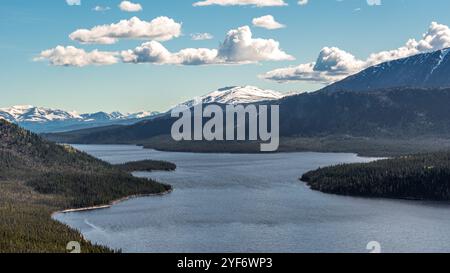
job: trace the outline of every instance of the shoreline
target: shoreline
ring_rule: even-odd
[[[148,194],[139,194],[127,196],[122,198],[118,199],[112,201],[108,204],[94,206],[82,208],[71,209],[67,209],[53,212],[51,215],[52,219],[56,214],[63,214],[77,212],[84,212],[97,210],[108,209],[120,203],[128,201],[133,199],[147,197],[165,196],[173,192],[173,189],[168,190],[160,193]]]
[[[362,153],[349,151],[344,152],[336,151],[328,151],[330,152],[325,151],[315,150],[314,149],[310,150],[281,150],[273,152],[260,152],[256,151],[254,152],[248,151],[236,152],[230,151],[226,152],[220,151],[207,151],[185,150],[176,150],[147,147],[142,145],[136,144],[138,145],[132,144],[119,144],[122,145],[126,145],[142,147],[143,149],[169,153],[177,153],[206,154],[204,155],[213,154],[240,155],[260,155],[258,154],[264,155],[283,154],[304,153],[308,153],[331,154],[352,154],[364,158],[374,158],[387,159],[391,157],[379,156]],[[98,145],[96,144],[86,144],[89,145]],[[113,144],[104,144],[107,145],[115,145]],[[77,143],[72,145],[78,145]]]

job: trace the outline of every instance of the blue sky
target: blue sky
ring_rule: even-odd
[[[65,0],[1,0],[0,7],[0,87],[1,96],[0,107],[22,104],[29,104],[84,112],[104,110],[111,111],[164,110],[173,105],[195,96],[199,96],[224,86],[251,85],[283,92],[296,91],[311,91],[344,75],[354,73],[370,64],[386,60],[384,53],[369,59],[370,54],[405,47],[407,40],[414,38],[418,44],[408,49],[410,54],[446,46],[450,43],[446,27],[450,25],[450,0],[383,0],[380,5],[368,5],[367,0],[311,0],[305,5],[298,5],[296,0],[283,0],[288,6],[257,7],[253,5],[239,6],[224,6],[214,5],[193,7],[194,0],[133,0],[142,6],[143,10],[138,12],[126,12],[117,7],[122,1],[81,0],[81,5],[68,5]],[[108,25],[134,17],[149,22],[160,16],[166,16],[182,26],[179,36],[154,42],[171,52],[170,60],[150,60],[134,49],[151,40],[119,38],[115,44],[84,44],[68,36],[78,29],[90,29],[99,25]],[[53,49],[57,46],[73,46],[88,53],[96,49],[102,52],[114,52],[117,63],[108,65],[62,66],[51,62],[56,54],[42,56],[41,51]],[[254,38],[264,39],[263,44],[272,39],[280,44],[277,48],[263,56],[255,56],[248,48],[243,54],[236,47],[220,47],[228,32],[248,25]],[[193,64],[179,63],[179,51],[187,48],[223,49],[213,59]],[[287,27],[272,30],[252,25],[252,19],[271,14],[274,19]],[[440,36],[428,43],[427,47],[422,46],[422,35],[427,32],[432,22],[439,22]],[[191,36],[195,33],[209,33],[213,39],[194,41]],[[139,64],[124,62],[123,52],[128,50]],[[326,61],[315,62],[324,46],[330,49],[322,51]],[[289,67],[296,67],[302,64],[306,65],[293,74]],[[110,7],[105,11],[94,11],[95,6]],[[266,74],[279,68],[284,69],[272,74]]]

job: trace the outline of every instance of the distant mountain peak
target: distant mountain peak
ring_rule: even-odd
[[[230,104],[234,105],[239,104],[246,104],[259,102],[264,101],[278,100],[284,97],[284,95],[278,92],[271,90],[267,90],[263,89],[253,86],[232,86],[218,89],[208,94],[194,99],[181,104],[191,107],[201,102],[204,104],[210,104],[214,103],[221,104]]]

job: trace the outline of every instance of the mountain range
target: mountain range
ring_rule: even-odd
[[[114,112],[110,113],[102,112],[83,114],[55,109],[26,105],[24,106],[15,106],[7,108],[0,108],[0,118],[12,123],[18,124],[24,128],[37,133],[44,133],[61,132],[106,126],[119,125],[129,125],[160,116],[162,115],[157,112],[141,112],[124,114],[120,112]],[[265,90],[252,86],[235,86],[220,89],[181,104],[191,107],[200,102],[207,104],[215,103],[220,104],[239,104],[256,103],[262,101],[277,100],[283,98],[283,94],[270,90]]]
[[[12,123],[18,124],[24,128],[38,133],[51,132],[59,132],[103,126],[115,124],[127,125],[149,118],[153,117],[159,114],[158,112],[141,112],[124,114],[119,112],[114,112],[110,113],[102,112],[83,114],[56,109],[53,109],[28,105],[21,106],[15,106],[7,108],[0,108],[0,118]]]
[[[339,135],[375,138],[380,137],[393,139],[400,138],[423,137],[447,137],[450,133],[450,73],[449,49],[421,54],[407,58],[376,65],[316,92],[292,95],[272,100],[271,104],[280,104],[280,133],[282,137],[317,137]],[[74,143],[146,143],[151,139],[158,136],[170,135],[171,126],[175,120],[166,114],[155,118],[124,127],[100,128],[47,136],[49,139]],[[223,101],[209,100],[213,103],[219,103]],[[251,88],[243,88],[245,90],[254,92]],[[208,96],[201,99],[208,102]],[[226,92],[234,89],[222,89]],[[255,100],[247,103],[259,103]]]

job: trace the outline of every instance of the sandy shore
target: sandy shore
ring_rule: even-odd
[[[57,211],[52,213],[52,217],[56,214],[65,213],[80,212],[98,210],[111,208],[113,206],[118,204],[132,199],[146,197],[159,196],[163,196],[169,194],[173,192],[173,188],[169,190],[164,192],[152,194],[143,194],[133,195],[118,199],[113,201],[108,204],[89,207],[84,208],[72,209],[68,209],[60,211]]]

